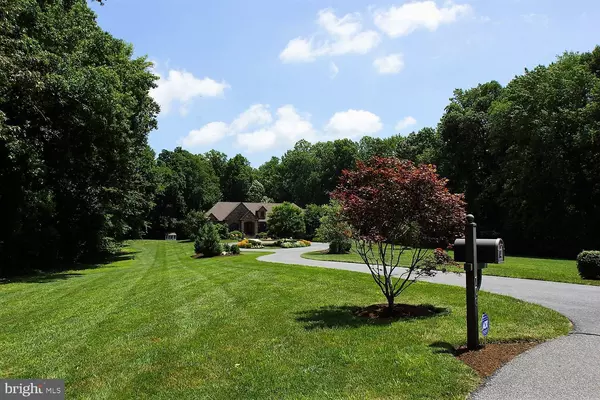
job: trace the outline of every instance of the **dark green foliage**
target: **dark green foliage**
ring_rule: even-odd
[[[254,179],[254,171],[250,165],[250,162],[239,153],[228,161],[223,172],[223,177],[221,183],[224,201],[247,201],[247,195]]]
[[[329,248],[329,253],[332,254],[344,254],[349,253],[352,247],[350,240],[346,239],[338,239],[331,242],[330,241]]]
[[[221,239],[228,239],[229,237],[229,230],[227,225],[225,224],[216,223],[215,226]]]
[[[442,140],[440,173],[449,178],[451,190],[465,193],[470,212],[476,215],[481,235],[502,236],[513,254],[547,255],[574,258],[581,248],[594,248],[600,239],[597,228],[600,220],[600,170],[598,166],[600,162],[600,76],[598,72],[600,46],[589,53],[565,53],[549,66],[539,66],[516,77],[503,89],[497,82],[491,82],[466,91],[457,90],[438,128]]]
[[[247,201],[252,202],[262,202],[264,197],[265,197],[265,189],[263,185],[258,180],[254,180],[250,186],[246,195],[246,197]]]
[[[268,237],[268,233],[266,232],[260,232],[257,234],[257,238],[262,239],[266,239]]]
[[[582,279],[600,279],[600,251],[582,251],[577,258],[577,267],[580,275]]]
[[[313,204],[308,204],[304,212],[304,218],[306,229],[306,236],[310,241],[314,238],[316,230],[320,227],[320,220],[325,212],[324,207]]]
[[[269,235],[279,238],[299,238],[303,236],[305,232],[305,226],[302,209],[290,203],[284,202],[284,203],[273,208],[267,216],[268,220],[267,222],[269,229]]]
[[[114,38],[97,25],[94,14],[84,0],[41,1],[27,0],[0,0],[0,29],[0,222],[0,275],[23,273],[31,268],[48,269],[111,250],[122,238],[139,236],[145,232],[147,212],[152,208],[153,178],[152,153],[146,145],[148,132],[155,128],[158,105],[148,96],[156,78],[150,71],[151,64],[144,58],[133,58],[133,47]]]
[[[221,244],[222,252],[231,253],[231,249],[232,245],[228,243],[223,243]]]
[[[198,234],[194,244],[194,247],[196,254],[201,254],[205,257],[212,257],[217,256],[221,254],[222,248],[218,231],[214,224],[208,222],[202,226]]]
[[[180,239],[188,239],[195,240],[196,235],[202,226],[208,222],[208,220],[203,212],[193,210],[186,215],[184,220],[180,221],[176,230]]]
[[[229,234],[229,239],[236,240],[241,240],[244,238],[244,234],[242,232],[238,231],[231,231]]]
[[[230,251],[232,255],[239,255],[240,253],[240,249],[238,245],[236,244],[232,244],[230,247]]]
[[[166,231],[181,231],[183,225],[189,226],[189,221],[184,222],[188,217],[189,213],[195,212],[201,215],[200,211],[206,211],[222,198],[219,186],[219,180],[212,166],[211,162],[201,155],[195,155],[178,147],[173,151],[163,150],[160,154],[157,161],[158,177],[158,188],[155,200],[156,205],[152,214],[152,220],[153,236],[159,237]],[[190,232],[186,231],[185,237],[189,237]]]

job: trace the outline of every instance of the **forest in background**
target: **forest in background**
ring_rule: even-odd
[[[0,0],[0,77],[0,276],[36,269],[51,269],[116,250],[123,239],[144,237],[161,239],[166,231],[185,231],[186,222],[197,218],[218,201],[290,201],[302,206],[327,204],[342,170],[354,168],[357,160],[367,160],[374,156],[396,157],[437,166],[439,174],[447,178],[452,191],[465,194],[469,212],[477,216],[481,237],[503,237],[509,253],[542,256],[574,257],[582,249],[599,249],[600,195],[600,46],[585,53],[564,53],[552,64],[527,70],[504,86],[493,80],[473,88],[455,90],[438,125],[402,136],[383,138],[365,136],[357,142],[346,139],[314,143],[301,140],[281,157],[274,157],[255,169],[241,153],[232,157],[214,150],[198,155],[179,148],[155,153],[148,145],[148,135],[157,125],[158,106],[148,94],[157,82],[147,58],[134,58],[132,46],[102,31],[85,0]]]

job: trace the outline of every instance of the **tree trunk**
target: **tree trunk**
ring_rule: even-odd
[[[388,314],[390,317],[393,316],[394,302],[395,299],[393,295],[389,295],[387,296],[386,296],[388,303],[388,311],[387,309]]]

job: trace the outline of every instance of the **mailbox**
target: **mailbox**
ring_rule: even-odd
[[[477,249],[477,262],[480,264],[484,263],[499,264],[504,262],[504,245],[502,239],[498,238],[499,239],[476,239]],[[466,256],[465,239],[456,239],[454,245],[454,260],[460,262],[472,262],[472,260],[466,260]]]

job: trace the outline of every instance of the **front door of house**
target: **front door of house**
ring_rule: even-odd
[[[254,222],[250,221],[246,221],[245,223],[244,221],[244,233],[247,235],[254,235],[255,233],[254,226]]]

